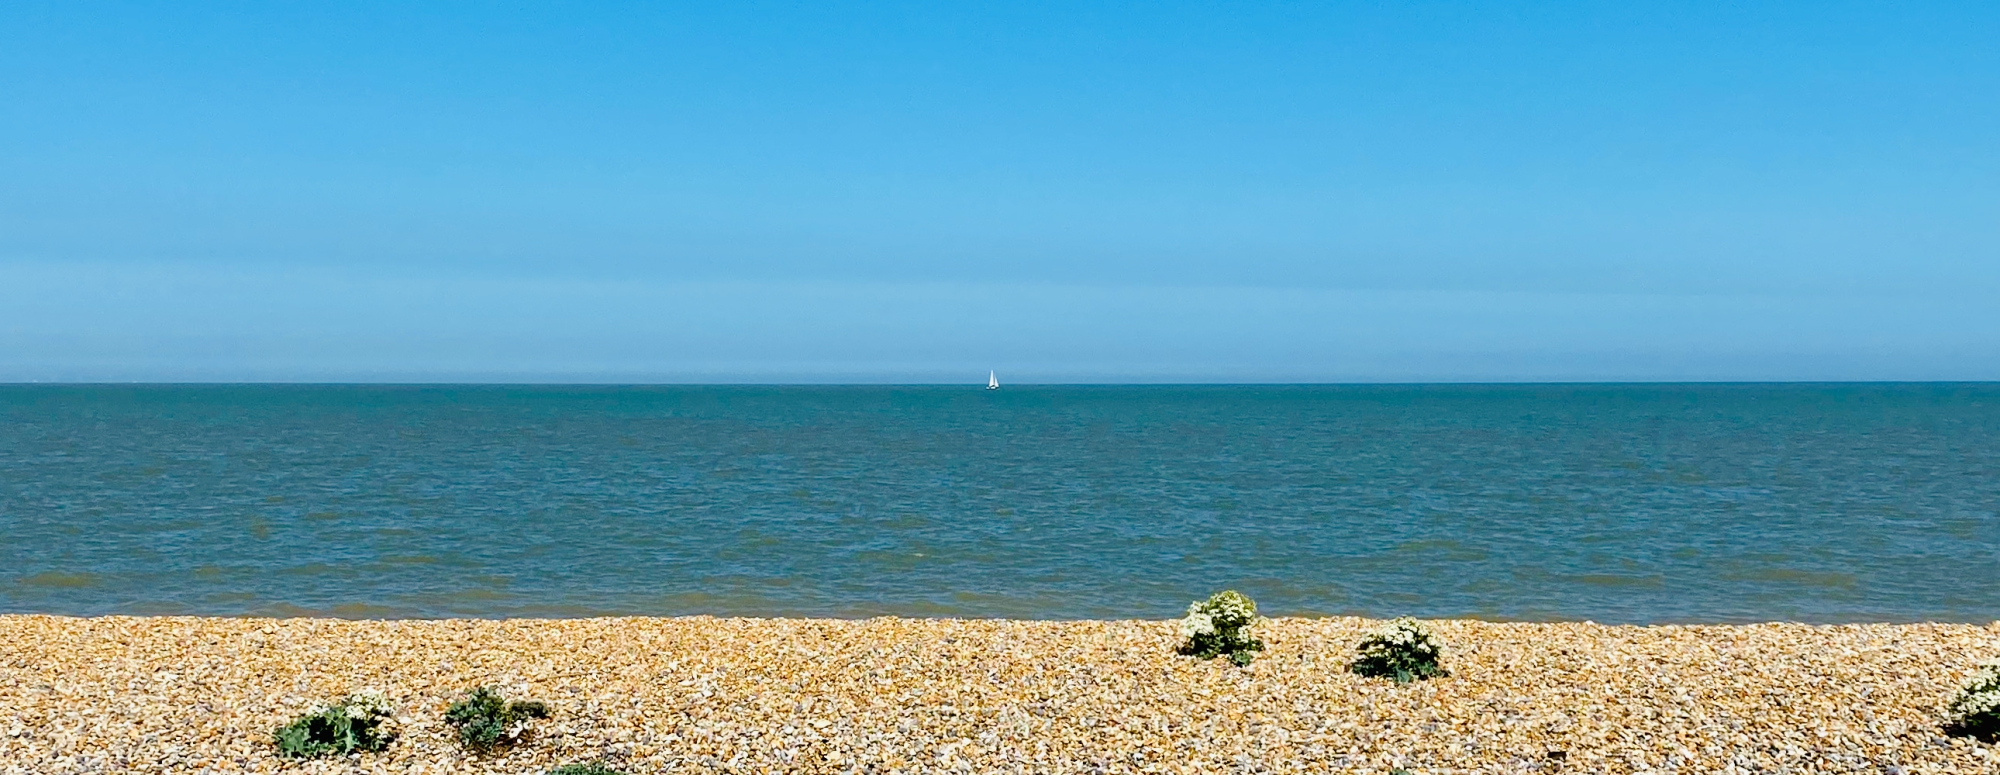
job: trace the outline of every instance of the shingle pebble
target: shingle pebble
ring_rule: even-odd
[[[2000,773],[1994,747],[1939,732],[1944,704],[1980,660],[2000,656],[2000,624],[1623,626],[1436,621],[1451,677],[1402,685],[1347,673],[1355,645],[1379,622],[1353,618],[1271,619],[1256,630],[1269,646],[1249,668],[1177,656],[1174,621],[1025,621],[875,618],[866,620],[677,618],[397,621],[0,615],[0,773],[540,773],[561,762],[604,759],[628,772],[825,773],[1252,773],[1409,771],[1413,773]],[[398,705],[399,741],[382,753],[300,763],[276,758],[270,730],[313,704],[362,689],[379,689]],[[460,750],[442,720],[446,704],[479,683],[550,703],[555,715],[513,751],[483,759]]]

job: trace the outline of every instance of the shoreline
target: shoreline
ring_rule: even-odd
[[[1178,656],[1175,622],[1150,620],[614,618],[382,620],[0,615],[0,772],[417,772],[538,773],[563,762],[604,759],[630,772],[1325,772],[1718,772],[1781,768],[1868,772],[2000,772],[1995,747],[1940,732],[1944,705],[1980,661],[2000,656],[2000,623],[1631,625],[1433,620],[1451,676],[1405,685],[1348,674],[1355,644],[1382,621],[1347,617],[1270,619],[1256,629],[1268,646],[1248,668]],[[297,764],[275,757],[270,731],[307,707],[363,688],[381,691],[395,704],[401,738],[383,753]],[[476,757],[457,747],[441,719],[446,704],[481,683],[548,703],[555,712],[529,740],[500,756]]]

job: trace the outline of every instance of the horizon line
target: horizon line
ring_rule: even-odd
[[[882,387],[961,387],[987,389],[984,381],[949,382],[939,381],[908,382],[714,381],[447,381],[275,380],[217,381],[195,380],[69,381],[0,381],[0,387],[215,387],[286,386],[313,387]],[[1815,379],[1786,380],[1696,379],[1556,380],[1365,380],[1343,381],[1247,381],[1021,382],[1003,383],[1001,389],[1012,387],[1348,387],[1389,386],[1494,386],[1795,385],[2000,385],[2000,379]]]

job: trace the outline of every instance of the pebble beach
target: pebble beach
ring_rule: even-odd
[[[2000,773],[1995,747],[1939,731],[1945,703],[1982,660],[2000,656],[2000,624],[1606,626],[1587,623],[1429,622],[1444,645],[1449,677],[1400,685],[1347,672],[1355,645],[1381,622],[1355,618],[1269,619],[1255,630],[1269,646],[1248,668],[1178,656],[1174,621],[640,618],[541,620],[373,620],[0,615],[0,773],[197,772],[404,773],[541,773],[561,763],[598,760],[629,773],[1134,772],[1583,773],[1702,772]],[[381,691],[394,705],[398,740],[384,752],[302,762],[277,757],[270,731],[313,705],[359,690]],[[479,757],[460,749],[441,717],[448,703],[480,684],[550,704],[554,714],[511,751]]]

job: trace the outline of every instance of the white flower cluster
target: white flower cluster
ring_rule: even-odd
[[[1212,634],[1216,632],[1214,618],[1201,610],[1201,602],[1191,604],[1187,616],[1180,621],[1180,630],[1183,638],[1188,639],[1198,635]]]
[[[1240,625],[1251,623],[1256,617],[1255,603],[1245,596],[1234,591],[1225,591],[1212,596],[1205,604],[1207,611],[1213,618],[1227,622],[1234,622]]]
[[[1251,625],[1257,620],[1255,603],[1245,596],[1234,591],[1223,591],[1203,601],[1196,601],[1190,604],[1187,615],[1179,622],[1183,638],[1191,638],[1197,635],[1215,634],[1225,629],[1237,629]]]
[[[1399,650],[1411,650],[1436,652],[1437,648],[1431,632],[1417,620],[1409,617],[1401,617],[1390,622],[1372,635],[1368,642]]]
[[[2000,661],[1990,661],[1980,665],[1973,677],[1947,705],[1951,724],[1965,726],[2000,725]]]
[[[314,714],[340,714],[356,720],[371,718],[388,718],[392,713],[393,707],[381,692],[370,689],[364,689],[336,703],[320,705],[315,709]]]
[[[1431,631],[1416,619],[1401,616],[1370,634],[1360,645],[1359,652],[1363,659],[1388,660],[1389,665],[1436,663],[1441,655],[1441,650]]]

